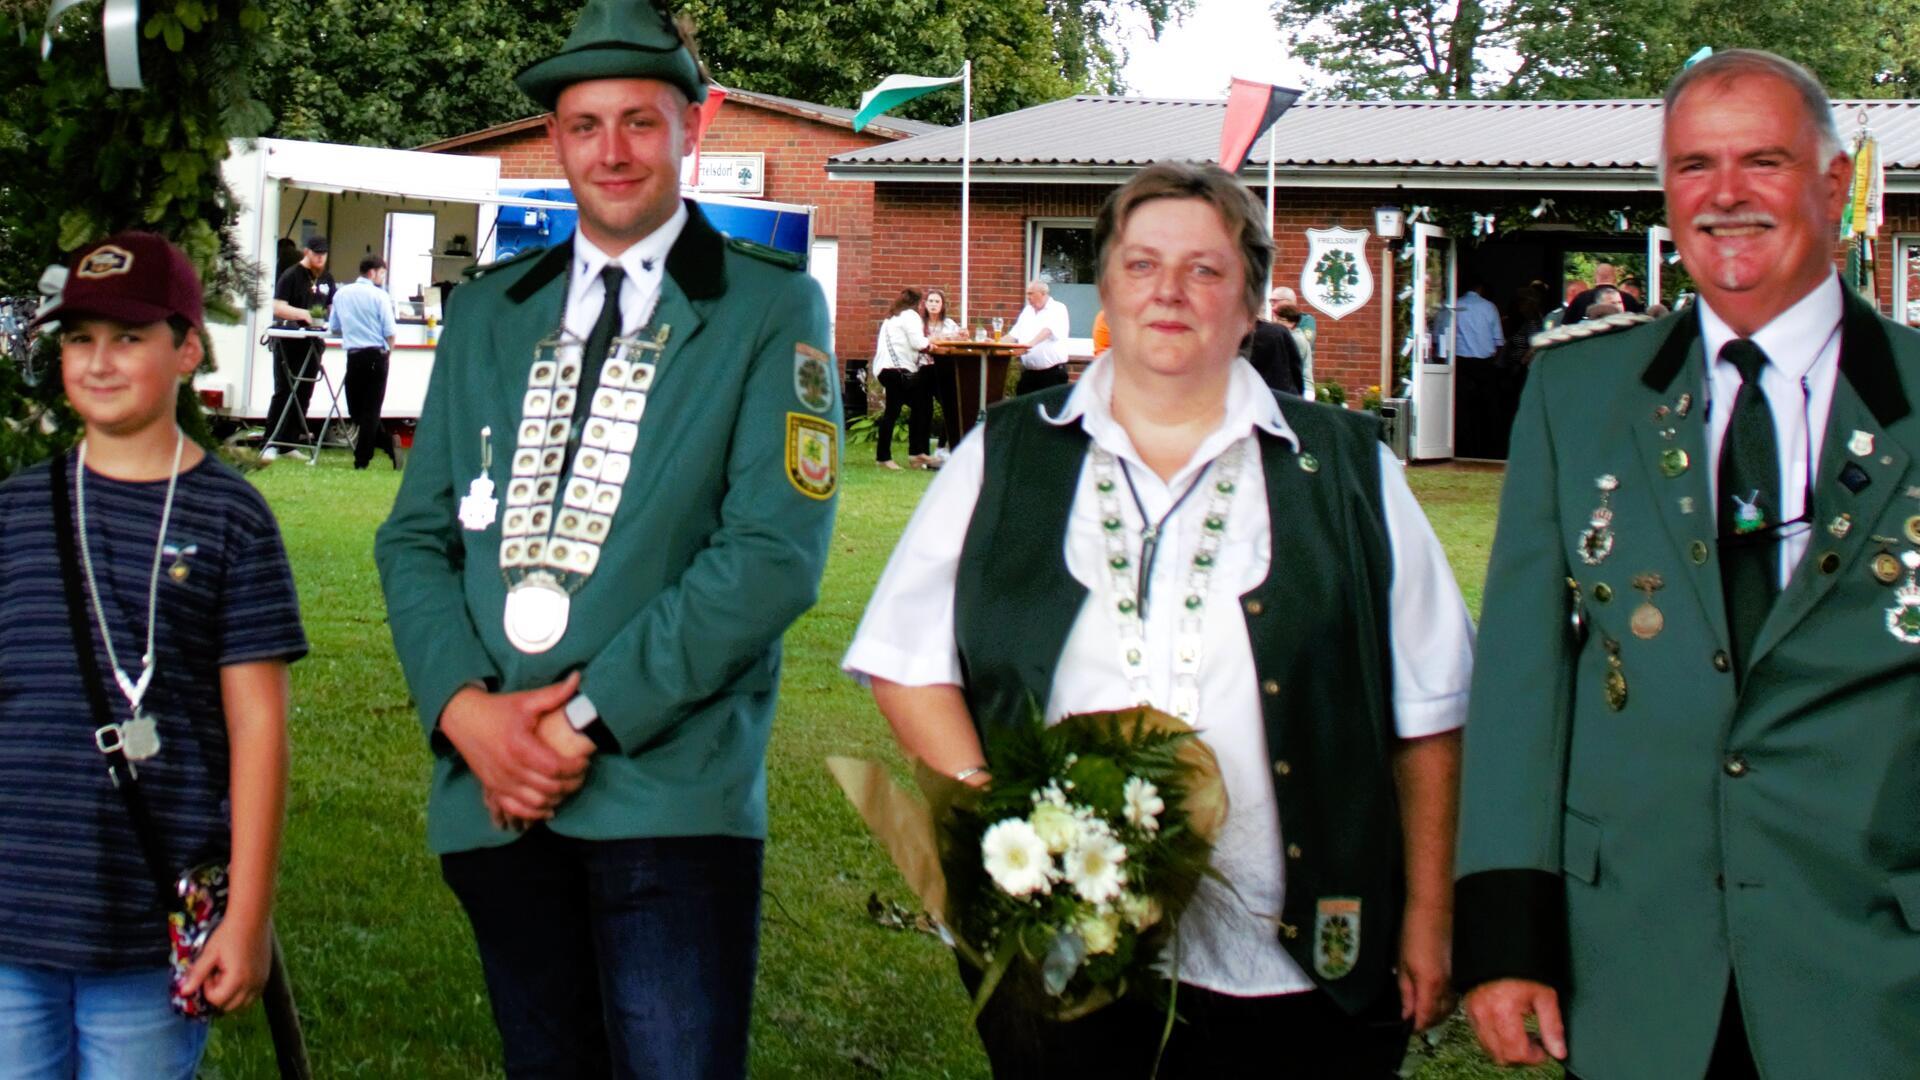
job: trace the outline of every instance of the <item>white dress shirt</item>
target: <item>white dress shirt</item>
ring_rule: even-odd
[[[913,373],[921,366],[925,349],[932,343],[924,328],[924,320],[915,309],[907,308],[889,317],[880,325],[871,370],[874,375],[892,369]]]
[[[1759,377],[1774,419],[1781,484],[1781,521],[1791,521],[1807,512],[1806,495],[1820,458],[1838,372],[1843,296],[1839,276],[1831,274],[1822,284],[1750,337],[1769,358]],[[1702,299],[1698,300],[1702,341],[1707,365],[1707,481],[1717,511],[1720,505],[1717,484],[1720,450],[1743,378],[1733,363],[1717,359],[1722,346],[1739,337]],[[1813,524],[1788,528],[1777,545],[1779,581],[1784,588],[1809,545]]]
[[[608,257],[576,228],[573,239],[574,248],[564,318],[565,330],[584,341],[590,335],[603,307],[605,291],[599,276],[610,262],[617,262],[627,274],[621,288],[622,335],[634,334],[649,322],[660,293],[667,255],[681,233],[689,217],[684,201],[666,223],[616,257]]]
[[[1066,341],[1070,331],[1070,314],[1065,304],[1049,296],[1044,306],[1037,309],[1030,305],[1025,305],[1008,333],[1014,342],[1028,343],[1044,329],[1053,331],[1046,341],[1035,344],[1020,357],[1023,367],[1036,370],[1052,368],[1068,361]]]
[[[1306,991],[1314,985],[1280,945],[1275,929],[1284,894],[1282,843],[1251,644],[1236,599],[1268,578],[1272,527],[1257,447],[1249,445],[1227,514],[1226,538],[1208,584],[1197,729],[1218,756],[1231,808],[1212,861],[1234,888],[1205,880],[1180,925],[1180,979],[1192,984],[1243,997]],[[978,428],[966,437],[924,496],[887,565],[841,667],[855,676],[877,676],[906,685],[962,684],[954,627],[954,591],[959,558],[983,479],[983,436]],[[1395,564],[1390,606],[1396,727],[1409,739],[1451,730],[1464,723],[1474,629],[1438,540],[1408,489],[1400,463],[1382,446],[1380,460],[1385,519]],[[1063,552],[1070,574],[1090,591],[1069,633],[1045,709],[1049,724],[1068,714],[1133,706],[1108,597],[1105,544],[1093,469],[1082,467]],[[1092,441],[1126,463],[1148,515],[1158,520],[1197,477],[1231,446],[1262,431],[1299,445],[1268,388],[1245,359],[1235,359],[1224,420],[1169,482],[1145,465],[1110,409],[1113,377],[1111,356],[1102,355],[1084,373],[1052,423],[1081,422]],[[1208,501],[1197,491],[1169,520],[1154,568],[1146,623],[1151,701],[1166,709],[1174,683],[1172,641]],[[1119,500],[1135,552],[1142,523],[1129,495]]]

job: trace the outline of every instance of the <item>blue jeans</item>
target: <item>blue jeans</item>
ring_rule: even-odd
[[[745,1077],[751,1001],[756,962],[763,847],[761,840],[714,836],[590,841],[561,837],[540,825],[510,845],[443,856],[443,876],[461,903],[473,927],[509,1077],[518,1080],[613,1076],[667,1080],[728,1080]]]
[[[169,1003],[170,972],[165,968],[124,973],[75,973],[21,965],[0,964],[0,1080],[150,1080],[191,1080],[205,1048],[210,1025],[175,1015]]]

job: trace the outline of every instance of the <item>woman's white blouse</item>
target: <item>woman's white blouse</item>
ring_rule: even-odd
[[[1257,451],[1246,455],[1229,509],[1225,546],[1208,585],[1197,729],[1219,760],[1231,804],[1212,862],[1233,887],[1206,880],[1181,924],[1180,979],[1212,990],[1244,997],[1305,991],[1314,985],[1281,946],[1274,928],[1284,897],[1284,858],[1251,646],[1236,600],[1268,577],[1272,528]],[[960,554],[982,481],[984,454],[980,431],[969,433],[927,491],[894,551],[841,666],[848,672],[913,686],[962,683],[953,625],[955,580]],[[1405,739],[1441,733],[1463,725],[1472,661],[1473,628],[1442,548],[1408,487],[1400,463],[1381,447],[1381,484],[1394,565],[1390,610],[1396,727]],[[1068,570],[1090,592],[1069,633],[1045,710],[1049,724],[1073,713],[1132,706],[1108,594],[1105,546],[1092,470],[1083,466],[1064,545]],[[1091,439],[1127,464],[1147,514],[1157,521],[1202,470],[1231,446],[1261,430],[1299,445],[1269,390],[1245,359],[1235,360],[1225,419],[1170,483],[1147,468],[1110,411],[1112,360],[1104,355],[1089,367],[1052,423],[1081,422]],[[1173,686],[1172,645],[1189,567],[1208,504],[1203,490],[1182,504],[1169,523],[1154,569],[1146,628],[1152,701],[1165,709]],[[1142,522],[1122,483],[1120,503],[1135,553]],[[1364,944],[1397,950],[1397,941]]]
[[[874,359],[869,368],[875,376],[888,369],[897,369],[911,373],[919,369],[923,352],[931,343],[924,329],[924,322],[919,313],[910,307],[886,319],[879,328]]]

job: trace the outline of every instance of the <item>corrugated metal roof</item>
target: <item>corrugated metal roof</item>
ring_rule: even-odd
[[[1298,102],[1275,123],[1278,168],[1338,167],[1652,170],[1656,165],[1662,106],[1658,100],[1608,100],[1604,101]],[[1216,161],[1225,101],[1078,96],[973,122],[972,149],[976,166],[1131,167],[1165,160]],[[1920,169],[1920,100],[1835,101],[1835,117],[1843,136],[1852,136],[1863,109],[1889,169]],[[958,125],[924,135],[833,157],[832,166],[960,165],[963,135]],[[1247,172],[1265,170],[1269,142],[1263,135],[1249,156]]]

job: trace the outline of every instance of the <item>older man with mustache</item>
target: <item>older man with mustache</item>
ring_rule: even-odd
[[[1720,52],[1677,77],[1667,92],[1661,164],[1670,224],[1701,301],[1686,313],[1551,347],[1534,366],[1520,409],[1488,582],[1466,746],[1456,904],[1455,974],[1482,1044],[1503,1065],[1559,1058],[1583,1078],[1914,1076],[1920,1067],[1920,518],[1919,338],[1843,288],[1830,260],[1851,173],[1823,89],[1801,67],[1766,52]]]

